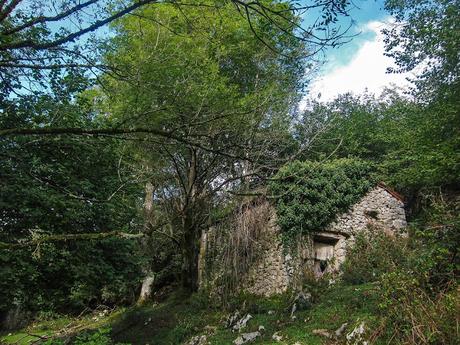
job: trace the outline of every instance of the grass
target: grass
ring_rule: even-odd
[[[156,305],[147,305],[116,312],[95,322],[90,316],[77,320],[65,318],[34,324],[24,331],[0,337],[0,344],[30,344],[30,340],[36,341],[37,337],[27,337],[26,331],[34,334],[50,335],[72,321],[78,329],[90,332],[101,327],[111,327],[111,336],[113,343],[173,345],[182,344],[195,335],[207,334],[208,343],[218,345],[231,344],[239,335],[224,327],[223,321],[230,312],[219,309],[199,293],[189,298],[179,292],[174,294],[166,302]],[[365,320],[370,326],[376,323],[376,304],[372,296],[372,284],[354,286],[346,286],[338,285],[325,291],[311,309],[296,312],[296,320],[290,318],[290,299],[288,294],[265,298],[257,298],[253,296],[240,296],[234,300],[232,307],[245,308],[242,312],[249,313],[253,316],[244,332],[258,331],[260,325],[265,328],[260,337],[251,344],[293,344],[297,341],[301,344],[318,345],[330,342],[327,338],[313,334],[313,329],[326,329],[333,332],[345,322],[349,322],[348,333],[359,320]],[[282,341],[276,341],[271,338],[276,331],[283,337]]]
[[[111,324],[114,319],[118,319],[125,311],[121,309],[105,316],[97,316],[90,314],[77,318],[64,315],[55,319],[36,321],[34,322],[26,328],[19,331],[0,333],[0,344],[9,344],[24,345],[36,342],[42,337],[49,337],[65,330],[70,334],[75,334],[82,331],[85,332],[92,331]]]

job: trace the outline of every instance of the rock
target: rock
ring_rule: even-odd
[[[306,293],[302,291],[300,291],[296,296],[293,303],[291,310],[291,318],[297,310],[305,310],[311,307],[312,303],[312,296],[310,293]]]
[[[274,315],[275,313],[275,311],[271,310],[269,310],[268,313],[268,315]]]
[[[351,332],[346,335],[347,343],[347,344],[352,345],[366,345],[369,343],[368,342],[364,340],[365,326],[365,322],[361,322],[359,325],[354,328]]]
[[[241,334],[238,338],[233,341],[233,344],[238,345],[242,345],[253,341],[258,337],[262,334],[261,333],[257,331],[255,332],[245,333]]]
[[[206,335],[202,335],[200,336],[196,336],[192,337],[188,343],[185,344],[187,345],[206,345],[207,343],[207,339]]]
[[[312,332],[313,334],[318,335],[329,338],[332,338],[332,336],[329,332],[328,330],[324,329],[314,329]]]
[[[260,325],[258,329],[258,331],[262,333],[263,332],[265,331],[265,327],[262,325]]]
[[[278,333],[280,332],[276,332],[272,335],[272,339],[279,342],[280,341],[282,341],[283,337]]]
[[[292,305],[291,312],[291,318],[293,315],[297,310],[297,305],[295,303]]]
[[[239,331],[247,326],[247,322],[252,318],[252,315],[248,314],[245,315],[247,316],[245,316],[235,323],[233,327],[232,328],[233,331]]]
[[[225,321],[225,327],[227,328],[231,328],[238,320],[241,316],[238,310],[237,309],[234,313],[229,315]]]
[[[335,336],[337,337],[341,337],[344,331],[348,324],[349,323],[343,323],[335,332]]]

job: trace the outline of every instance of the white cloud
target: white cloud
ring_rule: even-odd
[[[394,84],[401,88],[406,88],[409,84],[406,79],[407,74],[386,74],[387,67],[395,66],[391,58],[384,56],[384,49],[383,34],[379,31],[389,24],[383,22],[373,21],[367,23],[362,30],[365,32],[371,32],[375,33],[373,39],[364,41],[350,62],[344,66],[336,67],[314,80],[309,87],[309,97],[314,98],[321,94],[320,101],[328,101],[333,99],[340,94],[350,92],[354,94],[362,94],[366,89],[370,92],[379,95],[385,87]]]

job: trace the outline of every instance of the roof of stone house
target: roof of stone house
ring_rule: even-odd
[[[377,185],[377,186],[382,188],[385,190],[394,197],[404,203],[404,197],[400,194],[386,185],[384,182],[379,182]]]

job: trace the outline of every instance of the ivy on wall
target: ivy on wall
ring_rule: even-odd
[[[348,210],[354,204],[374,185],[371,176],[371,167],[368,163],[358,159],[336,159],[325,163],[308,161],[295,161],[281,168],[269,186],[277,210],[278,222],[286,240],[293,240],[299,235],[303,235],[322,230],[335,219],[337,215]]]

